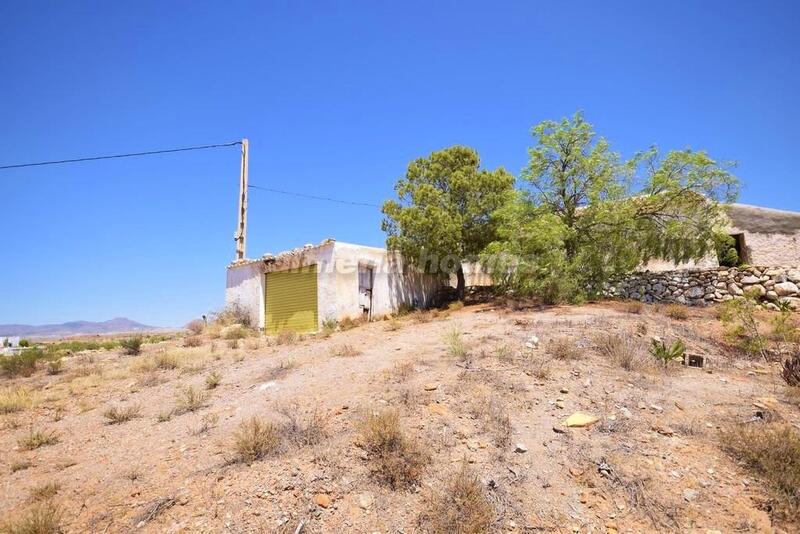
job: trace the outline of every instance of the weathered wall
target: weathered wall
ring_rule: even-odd
[[[743,295],[745,291],[757,293],[766,307],[777,310],[776,301],[787,301],[794,309],[800,309],[800,269],[788,267],[750,267],[742,269],[719,267],[708,269],[693,269],[658,272],[640,272],[629,275],[611,286],[608,291],[608,295],[650,302],[673,302],[692,305],[703,305],[732,299]]]
[[[318,314],[320,325],[327,319],[341,320],[347,317],[354,318],[363,315],[359,306],[358,264],[371,265],[374,270],[372,302],[372,316],[377,317],[396,311],[401,304],[424,307],[432,304],[441,283],[439,277],[419,273],[411,267],[405,268],[399,255],[380,248],[361,246],[329,240],[317,246],[302,247],[274,257],[266,255],[263,259],[233,264],[228,267],[226,289],[226,306],[235,304],[249,312],[252,323],[260,328],[265,328],[265,273],[317,264],[318,304]]]
[[[265,322],[264,309],[264,272],[263,265],[259,262],[228,266],[227,273],[225,300],[226,307],[235,305],[247,311],[251,319],[251,324],[256,325],[260,328],[264,328]]]

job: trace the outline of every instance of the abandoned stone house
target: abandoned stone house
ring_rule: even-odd
[[[319,330],[325,321],[359,317],[376,318],[393,312],[402,306],[426,307],[432,304],[440,287],[441,277],[423,273],[404,263],[400,255],[382,248],[363,246],[328,239],[315,246],[309,245],[275,255],[268,254],[258,259],[238,261],[227,266],[226,306],[237,306],[248,315],[252,324],[272,334],[285,330],[297,332],[311,332]]]

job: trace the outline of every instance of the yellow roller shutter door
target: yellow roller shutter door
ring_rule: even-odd
[[[308,332],[317,331],[318,325],[317,287],[317,270],[316,265],[298,269],[266,273],[266,333],[273,334],[283,331]]]

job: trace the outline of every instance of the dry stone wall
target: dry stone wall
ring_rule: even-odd
[[[611,285],[608,292],[612,296],[649,302],[672,302],[690,305],[706,305],[743,296],[745,292],[757,294],[764,307],[777,310],[779,301],[787,302],[794,310],[800,310],[800,268],[792,267],[748,267],[738,268],[716,267],[717,268],[691,269],[657,272],[646,271],[631,274]]]

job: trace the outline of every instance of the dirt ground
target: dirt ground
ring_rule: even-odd
[[[720,449],[719,429],[765,409],[797,425],[799,409],[786,398],[776,367],[727,355],[715,339],[720,327],[712,310],[691,310],[689,320],[672,320],[650,305],[641,314],[627,313],[620,302],[584,306],[518,310],[482,304],[433,317],[419,315],[370,323],[342,332],[276,345],[268,338],[247,338],[236,348],[204,334],[202,346],[185,348],[181,339],[146,345],[141,356],[124,356],[118,351],[99,350],[71,356],[60,374],[4,380],[3,386],[19,384],[37,392],[40,401],[28,410],[0,415],[0,504],[4,518],[14,518],[32,506],[31,491],[49,482],[59,483],[55,498],[64,532],[352,532],[409,533],[427,530],[421,518],[431,499],[464,464],[477,476],[494,510],[493,530],[513,532],[792,532],[797,526],[773,524],[764,508],[764,489]],[[400,410],[402,430],[431,456],[419,485],[395,491],[375,480],[357,428],[365,413],[386,409]],[[248,464],[237,462],[231,442],[239,424],[254,414],[284,424],[289,414],[304,422],[315,414],[327,423],[320,442],[309,447],[286,444],[280,454]],[[652,336],[683,339],[689,352],[706,356],[704,369],[675,365],[664,372],[646,351]],[[598,338],[619,332],[636,354],[630,371],[597,350]],[[22,451],[17,440],[33,428],[56,432],[58,443]],[[197,410],[170,415],[184,386],[209,395]],[[109,424],[104,412],[113,406],[139,406],[138,416],[120,424]],[[600,419],[586,428],[566,428],[564,420],[578,410]],[[564,337],[574,343],[574,354],[557,360],[553,340]],[[174,354],[178,367],[152,370],[148,358]],[[221,384],[206,390],[206,376],[218,372]],[[23,461],[32,465],[12,472]]]

